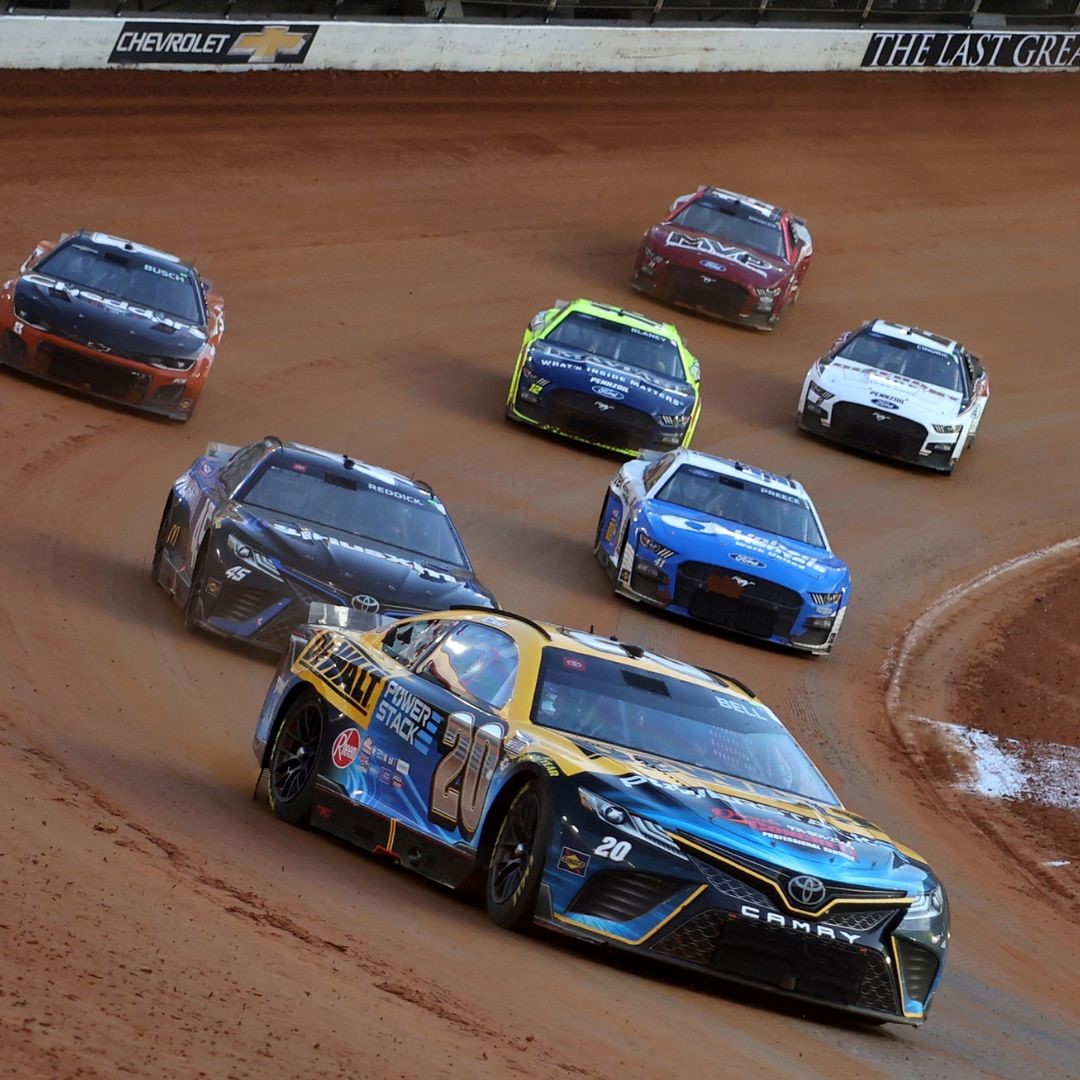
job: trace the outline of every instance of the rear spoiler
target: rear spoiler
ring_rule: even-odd
[[[356,610],[348,607],[314,602],[309,605],[308,624],[317,627],[324,627],[363,632],[386,628],[398,619],[391,616]]]

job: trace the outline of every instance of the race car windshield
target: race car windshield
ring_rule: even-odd
[[[839,353],[844,358],[894,374],[963,394],[965,390],[964,374],[959,358],[953,354],[927,348],[919,343],[895,338],[867,331],[857,335],[844,344]]]
[[[198,325],[204,320],[199,287],[191,271],[182,265],[153,258],[140,251],[119,251],[86,238],[80,238],[61,246],[48,255],[35,267],[35,271],[73,285],[100,293]]]
[[[437,502],[419,492],[402,490],[389,484],[379,484],[358,473],[340,473],[303,462],[271,461],[239,499],[245,506],[300,520],[403,550],[452,566],[469,568],[468,560],[448,517]]]
[[[671,340],[659,334],[580,312],[571,312],[544,339],[549,342],[683,381],[685,377],[678,348]]]
[[[731,693],[719,684],[709,687],[667,674],[641,670],[618,661],[552,647],[545,648],[532,716],[533,723],[567,733],[599,740],[630,750],[661,757],[832,805],[840,805],[827,783],[782,723],[764,706]]]
[[[657,499],[760,531],[767,532],[824,549],[826,544],[808,503],[796,495],[777,491],[746,478],[729,476],[691,465],[681,465],[658,492]]]
[[[698,200],[683,209],[672,219],[672,223],[715,237],[740,247],[752,249],[774,257],[785,257],[784,241],[779,223],[739,215],[736,211]]]

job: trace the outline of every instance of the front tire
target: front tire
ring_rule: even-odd
[[[202,580],[204,567],[208,551],[209,537],[200,546],[192,572],[191,583],[184,608],[185,627],[189,630],[196,630],[203,624],[203,607],[202,600],[203,584]]]
[[[496,924],[506,929],[522,932],[531,926],[544,869],[546,853],[553,826],[553,813],[550,797],[539,779],[534,778],[529,780],[512,801],[499,827],[489,863],[485,893],[488,913]]]
[[[291,702],[276,729],[269,759],[268,798],[275,815],[290,824],[303,825],[310,820],[326,723],[323,701],[314,691],[305,689]]]
[[[151,578],[155,583],[159,581],[160,570],[165,538],[170,524],[173,501],[171,492],[166,501],[155,542],[151,567]]]

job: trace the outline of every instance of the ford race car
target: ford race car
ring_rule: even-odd
[[[223,304],[193,268],[173,255],[102,233],[80,232],[63,236],[58,243],[41,241],[21,268],[19,278],[6,282],[0,290],[0,362],[35,376],[103,398],[186,422],[191,416],[208,377],[224,329]]]
[[[735,979],[872,1018],[918,1025],[926,1016],[942,975],[949,937],[948,905],[940,883],[922,857],[842,806],[818,770],[768,707],[737,681],[609,639],[500,612],[450,611],[379,625],[360,612],[312,607],[312,621],[290,638],[262,707],[253,742],[261,783],[278,818],[316,827],[450,887],[482,881],[489,914],[510,930],[541,926],[679,966]]]
[[[399,615],[460,604],[495,607],[491,593],[479,584],[459,536],[444,507],[428,485],[344,456],[269,437],[242,448],[213,443],[175,482],[166,501],[154,549],[152,576],[184,609],[187,625],[238,638],[279,653],[294,627],[305,621],[311,602],[326,602]]]
[[[989,396],[989,379],[981,361],[956,341],[903,325],[876,320],[840,337],[828,354],[814,363],[805,378],[799,402],[797,424],[804,430],[853,447],[951,474],[963,451],[973,443]]]
[[[673,203],[667,217],[646,232],[636,259],[632,287],[668,302],[732,322],[767,330],[775,328],[786,308],[795,303],[813,255],[812,238],[804,220],[764,202],[719,188],[702,186],[693,194],[681,196]]]
[[[737,462],[684,449],[625,464],[610,485],[600,513],[594,551],[614,583],[617,593],[717,627],[818,654],[830,653],[846,612],[851,586],[848,568],[832,551],[812,500],[799,482]]]
[[[507,417],[632,457],[644,450],[689,445],[699,414],[700,365],[684,344],[676,328],[615,307],[580,299],[556,302],[556,307],[538,313],[527,328],[509,390]]]

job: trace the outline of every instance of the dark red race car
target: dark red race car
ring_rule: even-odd
[[[795,302],[812,257],[812,238],[804,220],[758,200],[715,187],[702,187],[675,200],[666,218],[646,231],[637,259],[632,284],[637,289],[667,302],[730,321],[762,329],[774,329],[785,309]]]
[[[0,362],[35,376],[117,402],[182,420],[189,419],[207,378],[224,328],[223,303],[190,265],[165,252],[102,233],[83,231],[62,236],[59,242],[40,242],[20,270],[20,275],[0,288]]]

